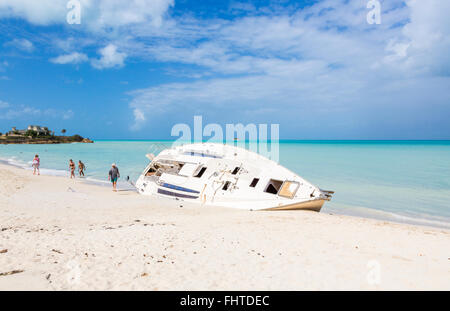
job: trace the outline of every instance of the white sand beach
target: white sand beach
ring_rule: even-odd
[[[33,176],[31,172],[10,166],[0,165],[0,290],[450,290],[450,230],[424,227],[346,216],[301,211],[259,212],[191,206],[179,201],[156,201],[129,191],[112,192],[110,188],[54,176]]]

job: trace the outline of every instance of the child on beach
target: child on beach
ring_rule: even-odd
[[[116,187],[118,178],[120,177],[120,174],[118,169],[115,163],[114,164],[113,162],[112,167],[109,172],[109,176],[108,178],[112,183],[113,187],[113,191],[116,192],[117,192]]]
[[[75,172],[74,174],[75,168],[75,164],[72,159],[70,159],[69,164],[70,174],[70,178],[72,178],[70,179],[75,178]]]
[[[40,163],[40,159],[38,155],[36,154],[33,160],[32,164],[33,170],[34,168],[33,172],[33,175],[35,175],[37,170],[38,175],[40,175],[40,171],[39,169]]]
[[[84,176],[84,171],[86,168],[85,164],[80,160],[79,159],[78,166],[79,174],[80,178],[82,175],[84,178],[85,174]]]

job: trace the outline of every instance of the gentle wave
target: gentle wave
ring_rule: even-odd
[[[450,219],[446,217],[442,217],[428,214],[421,213],[417,213],[413,215],[404,215],[387,211],[379,210],[365,207],[342,204],[337,203],[334,208],[326,207],[326,206],[321,210],[327,213],[345,215],[389,221],[401,223],[425,226],[437,227],[441,228],[450,229]]]
[[[12,158],[0,158],[0,163],[1,163],[5,164],[32,171],[33,170],[32,165],[32,161],[26,162],[21,161],[14,157],[10,157]],[[52,169],[44,168],[40,167],[40,172],[42,175],[57,176],[69,176],[67,171]]]
[[[0,163],[13,166],[19,168],[31,171],[33,170],[32,165],[32,161],[26,162],[21,161],[14,157],[8,158],[0,158]],[[40,175],[63,177],[70,177],[70,173],[68,171],[62,170],[44,168],[40,167]],[[100,186],[109,186],[111,185],[110,181],[98,179],[90,176],[82,177],[77,176],[76,178],[83,181],[85,183],[90,184],[94,184]],[[117,184],[117,190],[135,190],[134,186],[128,182],[124,181],[119,181]]]

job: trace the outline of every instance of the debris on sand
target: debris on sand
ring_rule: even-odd
[[[3,254],[8,252],[8,250],[6,249],[2,249],[4,250],[0,250],[0,254]]]
[[[12,270],[12,271],[1,273],[0,272],[0,276],[5,276],[21,273],[25,271],[23,270]]]

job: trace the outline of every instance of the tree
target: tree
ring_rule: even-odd
[[[75,135],[73,135],[72,138],[73,141],[79,142],[83,141],[83,137],[77,134]]]
[[[38,136],[38,133],[35,131],[31,130],[27,130],[27,133],[26,131],[25,136],[32,136],[30,137],[34,138]]]
[[[67,131],[66,130],[66,129],[62,129],[61,132],[64,136]]]

